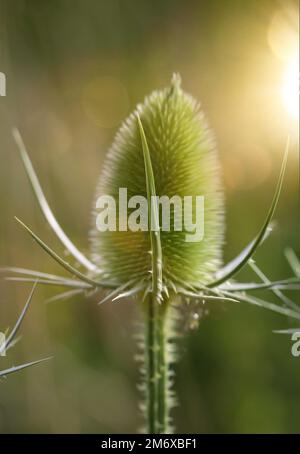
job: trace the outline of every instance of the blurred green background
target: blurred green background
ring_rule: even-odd
[[[43,220],[31,191],[11,136],[11,127],[17,124],[22,134],[49,201],[58,219],[72,239],[83,251],[88,251],[88,234],[94,190],[106,152],[122,119],[152,90],[166,85],[174,71],[181,73],[184,88],[199,99],[217,138],[224,174],[227,214],[227,239],[223,260],[230,260],[255,235],[261,225],[273,193],[287,134],[291,135],[291,150],[284,189],[276,216],[277,228],[256,256],[258,264],[272,278],[288,277],[290,272],[283,256],[284,247],[291,246],[300,254],[298,188],[298,126],[292,110],[293,99],[284,97],[286,70],[298,47],[298,2],[267,0],[198,0],[94,0],[10,1],[0,0],[0,70],[7,76],[7,96],[0,99],[0,265],[21,266],[59,274],[64,274],[14,221],[13,216],[18,216],[61,254],[62,248]],[[76,299],[44,305],[44,300],[55,293],[55,289],[39,287],[22,330],[22,339],[6,358],[0,358],[0,368],[49,355],[55,356],[50,362],[15,375],[0,383],[0,433],[7,433],[120,433],[133,432],[143,423],[136,407],[140,396],[136,384],[139,377],[134,357],[136,348],[133,338],[138,317],[135,305],[129,301],[97,307],[97,299]],[[245,304],[210,308],[210,315],[201,320],[199,329],[188,332],[179,344],[180,360],[176,367],[176,384],[180,405],[174,412],[176,429],[182,433],[299,432],[300,391],[299,386],[300,359],[291,356],[291,337],[274,334],[272,330],[296,325],[283,317]],[[7,282],[0,280],[0,327],[2,331],[15,322],[30,290],[30,285]],[[241,279],[255,279],[251,272],[242,271]]]

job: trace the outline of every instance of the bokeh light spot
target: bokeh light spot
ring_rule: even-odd
[[[296,13],[294,18],[294,15],[292,11],[282,9],[277,11],[273,16],[269,27],[268,34],[268,41],[271,48],[276,57],[283,61],[290,60],[291,56],[295,54],[299,46],[298,43],[299,28],[298,17]]]
[[[283,75],[282,96],[283,102],[286,109],[291,116],[297,120],[299,117],[299,57],[297,56],[290,61]]]

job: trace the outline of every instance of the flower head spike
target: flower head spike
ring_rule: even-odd
[[[4,342],[0,344],[0,358],[2,354],[4,357],[6,353],[18,340],[16,336],[26,314],[32,299],[37,283],[37,281],[33,287],[28,298],[26,303],[16,323],[8,335],[8,338],[4,340]],[[44,358],[38,360],[16,366],[4,370],[0,370],[0,378],[5,377],[16,372],[20,371],[24,369],[38,364],[45,361],[49,360],[51,358]]]

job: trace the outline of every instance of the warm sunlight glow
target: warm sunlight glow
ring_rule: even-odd
[[[298,47],[299,23],[298,14],[294,11],[289,8],[290,5],[287,2],[286,8],[281,9],[277,11],[272,18],[269,28],[268,33],[268,41],[271,48],[274,54],[279,60],[283,61],[287,61],[290,59],[291,55],[296,49]]]
[[[282,101],[284,107],[292,119],[299,120],[299,20],[298,13],[292,2],[287,2],[283,3],[280,9],[276,11],[272,18],[268,31],[268,41],[274,55],[281,61],[282,65],[281,87],[279,89],[281,93]]]
[[[295,57],[289,62],[283,76],[282,95],[283,102],[286,109],[290,115],[294,118],[298,120],[299,116],[299,58]]]

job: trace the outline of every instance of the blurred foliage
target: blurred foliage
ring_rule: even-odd
[[[278,225],[272,236],[261,249],[257,258],[263,270],[273,278],[289,276],[289,269],[283,257],[283,247],[290,245],[300,252],[299,231],[297,129],[284,110],[278,92],[282,67],[268,44],[268,30],[273,14],[285,4],[297,14],[297,2],[262,0],[247,2],[240,0],[163,0],[109,0],[54,0],[48,3],[34,0],[0,1],[0,70],[7,76],[7,96],[0,99],[0,265],[24,266],[49,272],[60,272],[50,260],[14,222],[13,216],[18,215],[56,249],[60,247],[40,215],[11,138],[11,127],[16,124],[21,131],[52,207],[65,229],[77,245],[87,251],[91,208],[95,186],[106,151],[121,120],[154,88],[166,85],[173,70],[181,73],[184,87],[200,100],[216,135],[224,172],[224,184],[227,202],[227,242],[224,253],[224,261],[234,256],[253,236],[260,226],[273,191],[287,134],[291,133],[292,144],[287,176],[277,215]],[[24,321],[24,339],[7,358],[1,358],[1,369],[30,357],[54,355],[54,359],[45,366],[26,371],[0,383],[0,432],[107,432],[111,433],[134,432],[141,422],[137,413],[137,369],[134,359],[136,348],[132,335],[136,329],[137,310],[131,301],[96,306],[97,299],[85,300],[75,298],[61,303],[43,304],[44,300],[55,293],[53,289],[40,288],[36,293],[29,317]],[[180,341],[180,363],[176,366],[180,406],[175,412],[179,432],[299,432],[299,358],[292,358],[290,337],[272,334],[272,330],[290,326],[289,320],[261,309],[239,305],[211,308],[211,316],[201,320],[199,328]],[[20,312],[28,286],[0,281],[0,326],[5,326]],[[249,271],[242,271],[248,279],[255,279]]]

